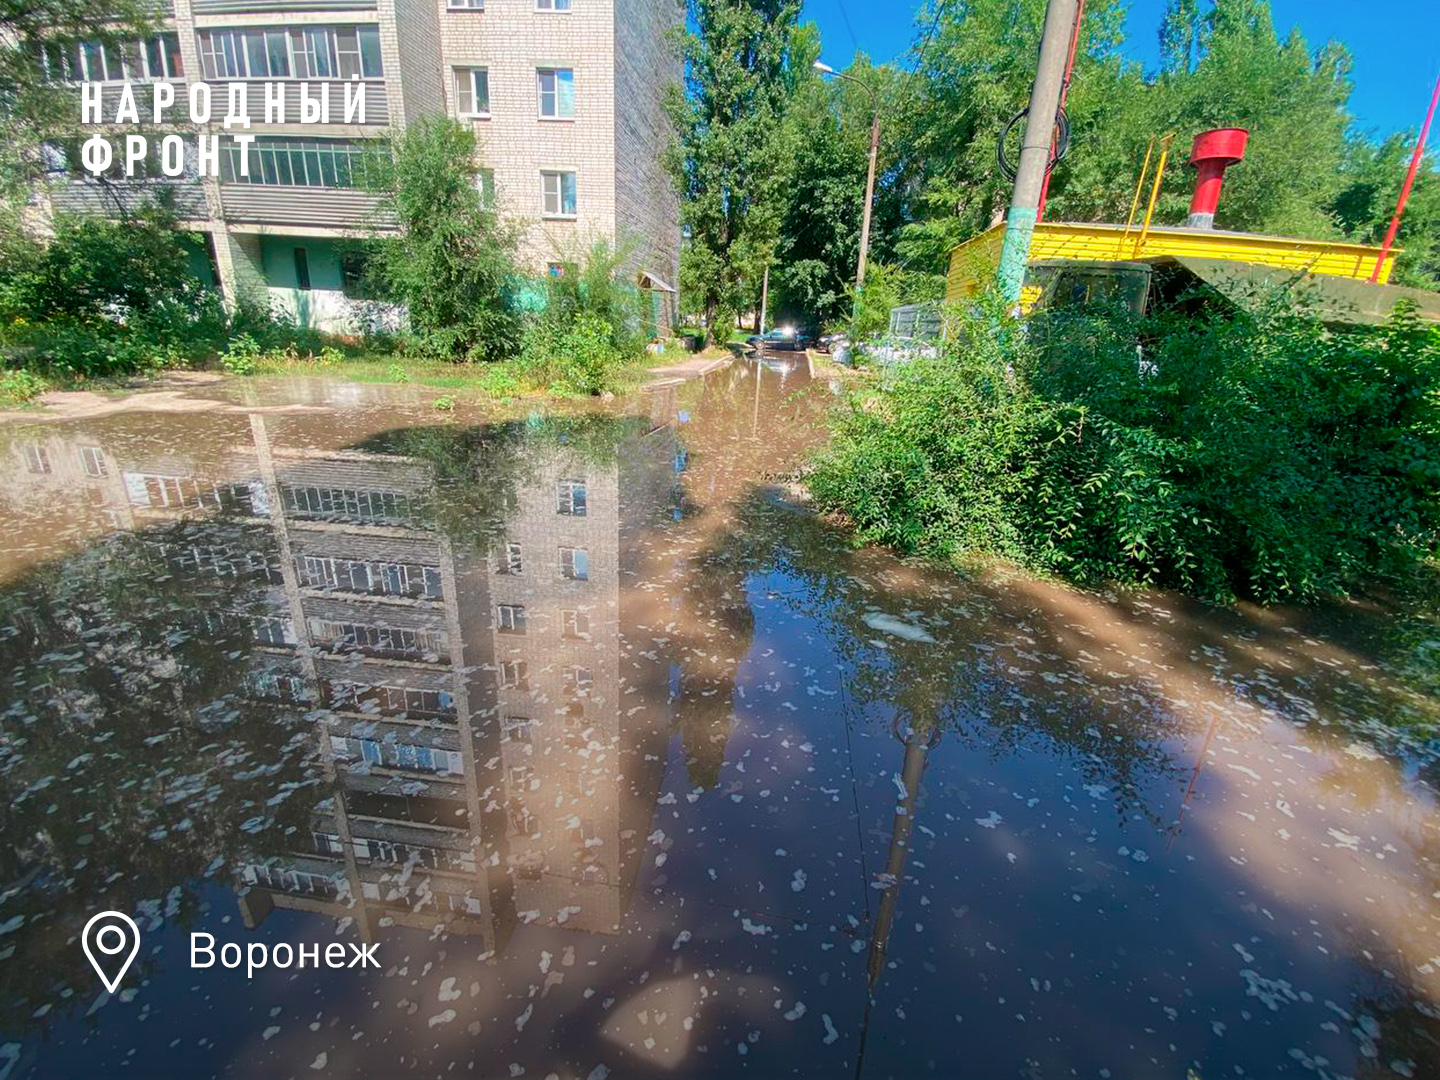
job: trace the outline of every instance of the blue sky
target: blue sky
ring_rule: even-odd
[[[1399,130],[1419,130],[1440,65],[1440,20],[1436,0],[1271,0],[1276,26],[1282,37],[1297,24],[1312,49],[1333,37],[1348,45],[1354,58],[1351,110],[1361,127],[1384,134]],[[921,0],[806,0],[802,18],[820,24],[824,58],[837,67],[845,65],[858,49],[879,62],[903,56],[915,36],[914,17]],[[1165,6],[1164,0],[1130,0],[1128,53],[1150,69],[1158,60],[1157,32]]]

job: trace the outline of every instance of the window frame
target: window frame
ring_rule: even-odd
[[[578,173],[572,169],[541,169],[541,216],[546,219],[559,220],[574,220],[578,218]],[[571,209],[565,210],[565,177],[570,177]],[[555,184],[555,210],[549,209],[550,191],[546,188],[553,177]]]
[[[361,80],[383,80],[385,76],[383,60],[379,47],[379,24],[370,22],[294,26],[272,25],[197,28],[195,32],[202,81],[351,81],[350,74],[357,74]],[[284,41],[286,71],[282,74],[252,71],[252,57],[263,57],[267,70],[276,56],[272,40],[276,36]],[[259,53],[251,53],[251,38],[258,35]],[[342,74],[342,55],[350,65],[349,74]],[[222,74],[218,60],[224,55],[226,72]],[[228,42],[229,50],[217,50],[216,45]],[[367,72],[367,59],[373,61],[373,70]]]
[[[522,636],[527,633],[527,618],[525,605],[505,603],[498,603],[496,607],[496,632],[509,635]]]
[[[492,115],[490,104],[490,90],[488,82],[488,66],[463,64],[453,66],[456,112],[457,117],[461,119],[490,119]],[[476,75],[483,76],[485,107],[483,111],[478,108],[480,97],[476,83]],[[471,107],[468,111],[463,107],[464,95],[461,88],[462,77],[466,83]]]
[[[590,621],[588,612],[577,609],[562,609],[561,616],[561,637],[567,640],[590,640]]]
[[[576,115],[574,67],[541,66],[536,68],[537,112],[539,120],[553,122],[574,122]],[[555,111],[551,114],[545,111],[547,92],[544,83],[547,75],[553,80],[553,87],[548,93],[553,98]],[[568,100],[569,104],[569,113],[562,112],[562,81],[569,82]],[[563,81],[561,76],[568,77]]]
[[[548,4],[543,0],[534,0],[534,11],[538,13],[555,14],[569,14],[573,9],[573,0],[548,0]]]
[[[242,148],[232,141],[222,141],[219,179],[222,184],[326,190],[355,190],[361,186],[357,179],[357,171],[362,168],[367,150],[362,140],[330,137],[259,136],[246,150],[250,164],[249,176],[241,175],[239,167]],[[320,183],[309,183],[312,167]],[[304,182],[296,183],[296,177],[304,175]]]
[[[556,512],[558,516],[588,517],[588,482],[582,479],[565,478],[556,481],[557,508]],[[580,493],[577,510],[577,501],[575,497],[577,489]]]
[[[496,553],[496,573],[511,576],[518,576],[524,574],[524,555],[522,545],[516,541],[505,541]]]
[[[590,577],[589,572],[589,557],[587,548],[561,544],[558,548],[558,560],[561,577],[566,580],[577,581],[588,581]]]

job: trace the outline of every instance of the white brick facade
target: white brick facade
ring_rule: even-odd
[[[371,78],[367,98],[384,106],[366,127],[259,123],[262,79],[250,79],[252,135],[364,140],[440,111],[471,124],[477,135],[479,165],[492,171],[500,211],[525,226],[520,255],[524,272],[543,275],[549,264],[577,259],[597,240],[609,241],[628,254],[627,275],[634,281],[642,274],[673,286],[678,280],[678,201],[660,160],[671,133],[660,102],[682,71],[666,35],[685,17],[682,0],[569,0],[569,9],[540,8],[537,0],[486,0],[483,8],[452,8],[447,0],[339,0],[323,10],[301,0],[176,0],[167,26],[177,33],[186,73],[175,100],[184,102],[187,84],[202,80],[197,32],[239,28],[370,25],[378,28],[383,78]],[[332,266],[333,240],[369,227],[369,197],[355,190],[223,183],[213,177],[191,182],[204,194],[188,205],[204,208],[205,217],[187,217],[186,225],[212,234],[219,282],[229,298],[268,289],[271,299],[301,314],[343,305],[336,271],[306,287],[333,294],[324,305],[270,274],[260,240],[266,237],[271,260],[290,258],[290,249],[314,240],[313,267]],[[541,69],[573,72],[573,116],[541,117],[538,74]],[[456,91],[456,69],[484,68],[488,76],[489,115],[461,118]],[[574,175],[574,214],[546,214],[541,173]],[[217,117],[209,129],[225,134],[218,122],[226,100],[224,79],[212,83]]]

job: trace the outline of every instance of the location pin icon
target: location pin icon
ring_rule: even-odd
[[[92,916],[82,931],[82,946],[86,956],[100,977],[108,992],[114,994],[129,967],[137,955],[140,943],[140,935],[136,923],[126,914],[116,911],[104,911]],[[116,969],[113,977],[107,974],[106,967]],[[118,959],[125,952],[123,960]]]

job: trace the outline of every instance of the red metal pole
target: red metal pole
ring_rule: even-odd
[[[1059,106],[1063,111],[1068,95],[1068,91],[1071,80],[1085,6],[1085,0],[1079,0],[1059,101]],[[1051,174],[1051,170],[1047,168],[1042,184],[1037,207],[1037,223],[1043,220]],[[1052,135],[1051,154],[1053,160],[1056,148],[1054,135]]]
[[[1377,282],[1384,262],[1395,240],[1401,219],[1423,157],[1423,152],[1429,131],[1440,97],[1440,76],[1438,76],[1425,121],[1420,132],[1394,215],[1391,221],[1380,252],[1369,280],[1373,283]]]

